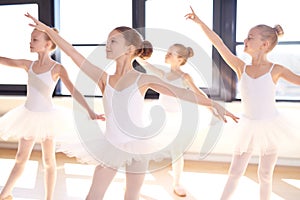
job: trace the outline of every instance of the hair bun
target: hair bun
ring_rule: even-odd
[[[142,46],[142,52],[140,56],[141,58],[146,59],[150,57],[151,57],[151,56],[153,52],[153,47],[151,43],[152,42],[147,41],[149,40],[144,40]]]
[[[187,54],[188,58],[190,58],[194,56],[194,52],[192,48],[190,47],[186,47],[188,55]]]
[[[277,34],[278,36],[282,36],[284,33],[283,28],[279,25],[278,24],[273,27],[273,28]]]

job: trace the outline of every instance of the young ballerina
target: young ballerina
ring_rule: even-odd
[[[167,72],[154,66],[149,63],[145,61],[145,58],[136,58],[137,62],[147,71],[151,72],[155,74],[165,81],[171,84],[181,88],[189,89],[194,92],[200,95],[207,97],[205,93],[196,86],[192,78],[189,74],[182,71],[182,67],[186,64],[187,60],[194,55],[194,51],[191,47],[187,47],[181,44],[172,44],[169,48],[165,56],[165,63],[170,65],[170,71]],[[181,197],[186,197],[186,191],[184,187],[180,183],[180,181],[184,166],[184,160],[183,156],[178,157],[174,157],[172,162],[173,178],[173,189],[175,194]],[[180,108],[178,102],[176,98],[171,96],[160,94],[159,98],[160,102],[164,107],[167,111],[171,113],[180,112]]]
[[[268,53],[276,46],[278,39],[283,33],[281,26],[277,25],[273,28],[266,25],[258,25],[250,29],[247,37],[244,41],[244,52],[248,53],[252,58],[252,63],[248,65],[230,51],[219,36],[205,25],[199,18],[191,8],[192,12],[184,17],[193,21],[200,26],[203,31],[227,63],[235,72],[240,82],[241,99],[243,110],[243,116],[241,119],[237,130],[239,135],[233,156],[229,172],[229,176],[221,198],[222,200],[229,199],[233,194],[238,184],[239,179],[243,176],[251,156],[255,152],[260,153],[258,172],[260,189],[260,200],[266,200],[270,199],[272,188],[272,178],[274,169],[277,159],[278,148],[281,146],[281,142],[295,136],[287,130],[287,122],[277,110],[275,102],[275,90],[276,84],[280,78],[282,78],[294,84],[300,85],[300,77],[287,68],[281,65],[273,63],[267,59]]]
[[[28,74],[27,97],[24,105],[18,107],[10,111],[0,118],[0,136],[5,140],[11,138],[18,139],[18,149],[15,160],[15,164],[5,185],[2,189],[0,196],[0,200],[7,200],[12,199],[12,191],[16,182],[22,174],[32,151],[33,147],[36,142],[40,142],[42,149],[42,156],[45,172],[45,199],[49,200],[53,199],[53,194],[55,186],[56,178],[55,137],[64,131],[69,131],[66,127],[71,128],[72,124],[67,125],[68,121],[64,118],[72,116],[65,115],[64,110],[55,108],[52,102],[52,95],[56,84],[59,78],[60,78],[75,99],[85,108],[92,119],[104,119],[102,115],[98,115],[91,110],[84,98],[74,86],[69,79],[67,72],[63,66],[55,61],[50,56],[51,52],[57,47],[44,32],[34,29],[31,34],[30,51],[38,54],[38,60],[34,61],[23,59],[13,59],[0,57],[0,63],[7,66],[20,68],[25,70]]]
[[[91,63],[77,51],[66,41],[62,37],[47,26],[28,14],[25,15],[30,18],[35,22],[32,26],[48,34],[51,39],[71,58],[80,69],[98,85],[103,94],[103,100],[106,119],[106,130],[105,137],[100,138],[102,134],[99,134],[99,139],[94,140],[86,144],[86,146],[92,145],[97,150],[93,156],[98,162],[94,172],[92,183],[87,198],[88,200],[99,199],[103,199],[106,191],[117,171],[120,167],[124,166],[126,171],[126,183],[125,200],[138,200],[140,192],[148,166],[148,162],[152,155],[140,153],[152,148],[152,144],[147,142],[146,137],[143,136],[146,128],[143,128],[143,109],[145,92],[150,88],[160,93],[171,95],[175,95],[188,101],[209,107],[213,107],[219,115],[222,120],[226,121],[226,115],[236,121],[239,119],[215,102],[201,95],[195,94],[188,90],[176,87],[164,82],[157,77],[140,73],[133,69],[132,64],[132,60],[143,52],[143,40],[140,34],[134,29],[127,27],[118,27],[112,30],[108,36],[106,47],[106,58],[116,61],[116,72],[112,75],[108,75],[105,71]],[[133,122],[139,126],[133,126]]]

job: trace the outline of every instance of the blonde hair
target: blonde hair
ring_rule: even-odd
[[[171,46],[176,48],[176,52],[178,55],[178,57],[183,58],[183,62],[180,64],[183,65],[187,62],[188,59],[194,55],[194,52],[192,48],[191,47],[187,47],[181,44],[174,44]]]
[[[278,37],[282,36],[285,33],[280,25],[275,25],[273,28],[267,25],[261,24],[254,27],[255,28],[259,30],[260,30],[261,39],[264,41],[267,40],[270,42],[270,46],[269,51],[270,51],[277,45],[278,41]]]
[[[48,35],[49,34],[44,33],[44,37],[46,41],[51,41],[52,45],[51,46],[51,51],[55,50],[57,46],[51,39]],[[53,30],[57,33],[59,33],[58,29],[54,28],[51,29]],[[37,30],[39,29],[35,29],[33,30]]]

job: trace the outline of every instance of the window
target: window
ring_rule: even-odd
[[[283,1],[275,0],[266,0],[262,1],[254,0],[250,3],[245,1],[237,1],[237,32],[236,36],[237,42],[236,51],[238,56],[242,58],[249,63],[250,61],[248,55],[243,52],[243,42],[247,35],[249,30],[254,26],[260,24],[265,24],[271,26],[278,24],[281,25],[285,33],[283,37],[279,38],[279,43],[269,55],[269,58],[272,62],[281,64],[289,68],[295,73],[300,74],[300,27],[297,25],[300,17],[297,0],[289,0]],[[299,99],[298,95],[300,91],[299,86],[294,85],[283,80],[279,80],[278,87],[277,100],[294,100]],[[239,92],[237,92],[237,98],[239,98]]]
[[[33,60],[37,58],[36,54],[30,53],[29,45],[30,41],[31,33],[33,29],[28,24],[30,21],[23,15],[27,12],[31,13],[33,16],[38,17],[38,4],[17,4],[15,5],[1,5],[0,8],[0,25],[1,28],[0,47],[1,56],[17,59],[28,59]],[[1,92],[10,88],[8,85],[12,85],[19,86],[27,84],[27,75],[24,70],[22,70],[1,65],[0,66],[0,87]],[[24,86],[23,88],[19,90],[24,90]]]
[[[145,36],[147,40],[151,41],[154,47],[154,52],[149,61],[150,62],[165,69],[166,65],[164,62],[164,57],[169,46],[175,43],[180,43],[186,46],[192,47],[194,51],[194,55],[183,68],[183,70],[190,74],[198,87],[205,88],[212,88],[212,45],[203,34],[199,26],[191,21],[187,21],[184,16],[191,11],[190,6],[192,6],[195,11],[199,16],[202,19],[212,28],[213,12],[213,1],[207,0],[202,1],[196,0],[183,1],[181,0],[146,0],[146,27]]]
[[[110,31],[117,26],[132,26],[132,0],[112,0],[108,1],[90,0],[83,1],[63,0],[59,2],[58,10],[55,11],[59,13],[59,21],[56,22],[56,26],[60,28],[60,34],[71,43],[75,46],[75,48],[91,61],[98,66],[104,67],[108,72],[113,71],[113,67],[110,62],[106,61],[104,49],[107,37]],[[82,74],[69,57],[68,58],[63,52],[61,55],[61,62],[66,68],[72,82],[78,84],[77,79],[85,77]],[[82,93],[86,95],[102,95],[99,89],[93,83],[93,88],[85,87],[83,85],[77,85]],[[68,95],[69,93],[63,84],[61,86],[61,94]]]

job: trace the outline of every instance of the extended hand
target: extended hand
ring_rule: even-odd
[[[93,112],[94,113],[90,113],[89,115],[92,120],[98,120],[105,121],[106,120],[104,116],[106,115],[102,114],[97,114]]]
[[[187,19],[190,19],[194,21],[195,22],[201,21],[200,20],[198,16],[197,16],[191,6],[190,7],[192,12],[185,15],[186,20]]]
[[[39,30],[44,32],[47,28],[49,28],[48,26],[41,22],[37,19],[33,17],[33,16],[28,13],[26,13],[25,16],[33,20],[34,24],[31,24],[30,22],[29,26],[31,26]]]
[[[226,123],[227,121],[228,120],[224,117],[227,116],[231,118],[237,123],[239,119],[239,117],[235,116],[235,115],[228,111],[223,107],[216,103],[214,103],[213,110],[212,110],[214,115]]]

